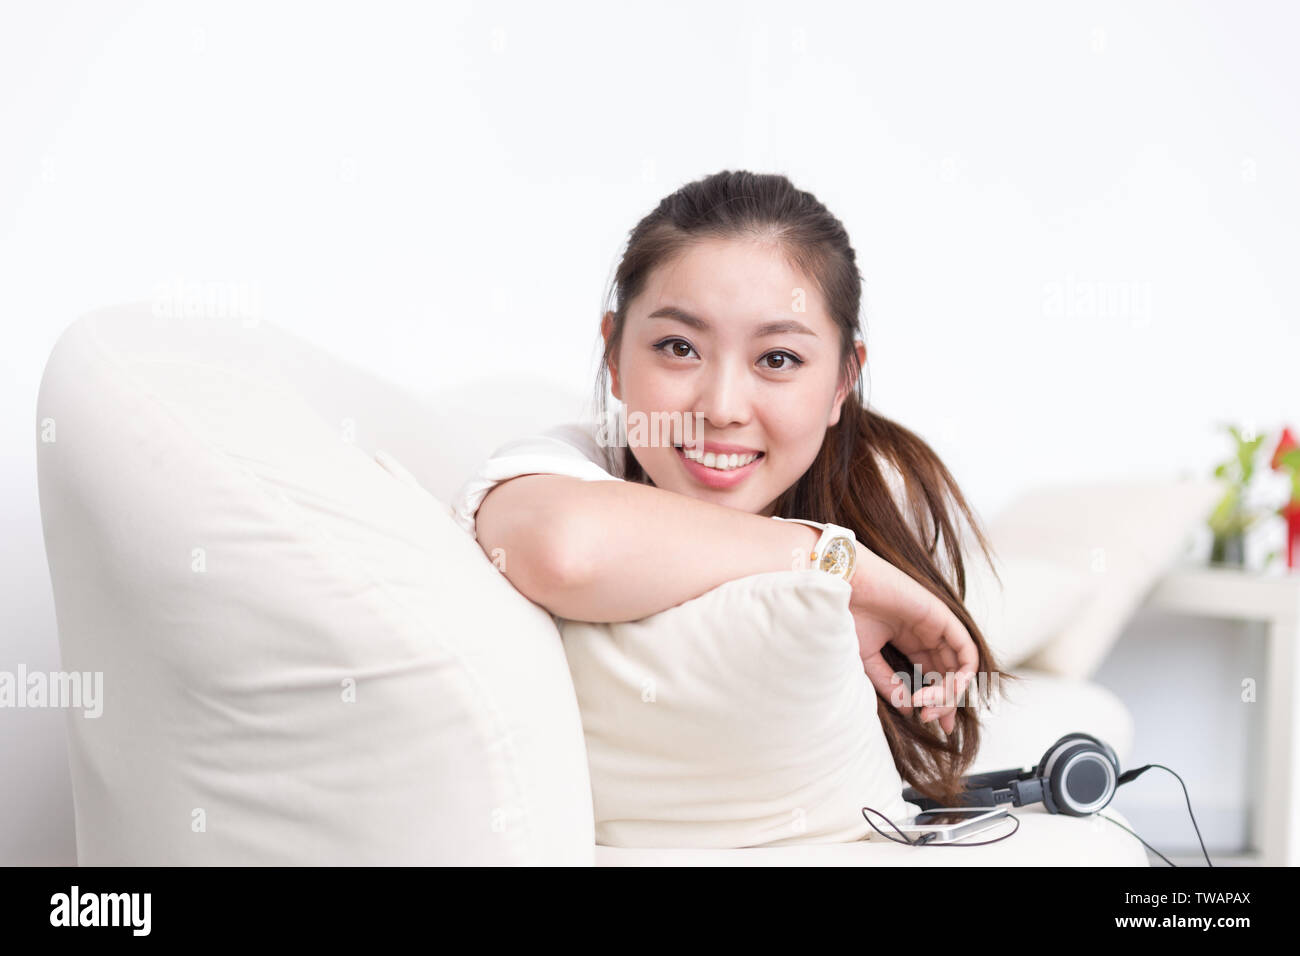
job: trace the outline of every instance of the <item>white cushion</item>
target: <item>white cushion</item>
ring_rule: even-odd
[[[989,523],[990,538],[1003,553],[1037,557],[1091,576],[1096,583],[1089,596],[1050,641],[1024,661],[1025,666],[1081,680],[1092,676],[1151,587],[1177,560],[1195,530],[1222,494],[1222,484],[1213,478],[1192,480],[1115,482],[1041,488],[1022,496]]]
[[[37,446],[40,498],[65,670],[103,672],[103,716],[67,721],[80,865],[592,864],[595,837],[581,725],[563,650],[550,615],[516,591],[395,456],[373,445],[371,426],[398,430],[412,423],[356,370],[263,324],[253,328],[220,319],[154,317],[146,304],[89,315],[65,330],[48,363],[38,400],[38,418],[54,424],[57,439]],[[420,440],[436,449],[440,434],[427,432]]]
[[[1077,612],[1096,586],[1094,578],[1080,570],[1038,558],[1013,555],[1000,558],[1000,552],[994,554],[997,578],[982,554],[964,556],[967,589],[965,603],[1000,667],[1014,669],[1057,635]]]
[[[598,844],[629,847],[742,847],[852,841],[871,833],[861,807],[875,807],[891,819],[917,812],[900,794],[903,787],[878,718],[876,693],[861,665],[847,582],[816,570],[786,570],[733,579],[696,598],[637,621],[614,623],[562,622],[561,629],[586,736]]]

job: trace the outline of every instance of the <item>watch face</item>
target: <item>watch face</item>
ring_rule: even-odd
[[[856,563],[856,550],[851,540],[843,535],[831,539],[823,553],[820,565],[820,569],[843,579],[848,580],[852,574]]]

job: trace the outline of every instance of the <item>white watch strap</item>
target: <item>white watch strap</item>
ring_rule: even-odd
[[[804,519],[782,518],[778,516],[773,516],[780,520],[804,524],[820,530],[821,534],[810,556],[811,568],[815,570],[820,570],[823,563],[823,557],[828,546],[835,538],[846,537],[852,545],[856,545],[856,536],[852,530],[847,528],[830,523],[822,523]],[[852,561],[848,570],[844,576],[845,580],[851,579],[854,569]]]
[[[826,526],[825,524],[806,519],[785,518],[777,516],[772,516],[778,520],[804,524],[815,528],[819,530],[824,530]]]

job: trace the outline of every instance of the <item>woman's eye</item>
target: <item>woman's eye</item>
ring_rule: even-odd
[[[685,340],[679,339],[669,339],[655,345],[654,348],[657,352],[670,354],[674,357],[679,358],[684,358],[693,348]],[[685,355],[674,348],[679,345],[684,346],[688,351]]]
[[[695,349],[687,342],[679,338],[672,338],[653,345],[655,351],[677,358],[685,358]],[[801,366],[805,361],[787,351],[779,350],[765,354],[759,361],[767,363],[772,357],[781,356],[783,360],[779,365],[765,364],[764,367],[772,371],[780,371]],[[678,346],[684,347],[684,352],[679,350]]]
[[[763,361],[778,356],[784,356],[789,361],[783,361],[781,365],[775,366],[767,366],[773,370],[783,370],[792,364],[795,368],[803,364],[803,360],[786,351],[774,351],[764,356]]]

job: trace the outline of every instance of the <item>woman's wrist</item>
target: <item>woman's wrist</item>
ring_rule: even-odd
[[[880,559],[876,554],[867,548],[859,541],[855,541],[856,563],[855,570],[849,582],[854,596],[865,595],[868,586],[875,573],[875,569]]]
[[[813,554],[821,535],[820,531],[808,525],[794,522],[783,522],[783,527],[789,529],[790,538],[792,543],[788,553],[790,558],[786,566],[791,570],[802,570],[810,568]]]

